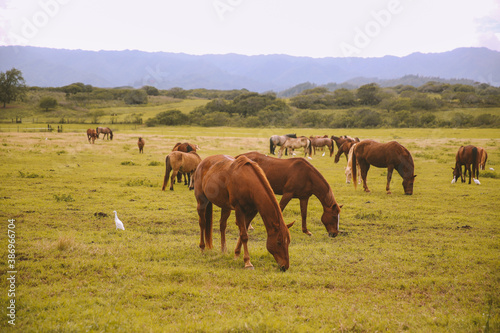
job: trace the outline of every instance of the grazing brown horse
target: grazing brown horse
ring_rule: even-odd
[[[453,168],[453,178],[452,183],[455,183],[458,179],[459,176],[462,183],[466,182],[467,172],[469,173],[469,184],[471,184],[471,177],[473,177],[476,184],[480,184],[478,179],[479,173],[479,167],[480,159],[479,155],[478,148],[472,145],[466,146],[461,146],[458,151],[456,155],[456,161],[455,168]],[[462,166],[464,166],[464,173],[462,173]],[[470,171],[472,166],[472,172]]]
[[[344,154],[348,157],[351,147],[357,142],[351,141],[345,141],[338,149],[338,151],[335,157],[334,163],[338,163],[342,154]],[[348,158],[347,159],[348,161]]]
[[[391,194],[390,185],[393,171],[395,168],[403,179],[403,187],[406,195],[412,195],[415,176],[414,173],[414,165],[412,157],[409,151],[395,140],[387,143],[379,143],[372,140],[363,140],[354,147],[352,158],[352,173],[354,186],[357,187],[357,165],[359,165],[363,182],[363,187],[366,192],[370,192],[367,186],[366,181],[367,173],[371,165],[380,168],[387,168],[387,183],[386,188],[387,194]]]
[[[281,158],[285,149],[289,149],[293,150],[299,148],[304,148],[305,156],[309,155],[310,158],[312,153],[311,146],[311,140],[304,136],[300,136],[302,137],[294,138],[289,138],[282,144],[280,149],[278,153],[278,157]]]
[[[311,235],[307,228],[307,208],[309,199],[312,195],[316,196],[323,206],[323,213],[321,220],[325,227],[330,237],[334,237],[338,235],[339,231],[339,216],[341,207],[337,204],[330,186],[323,176],[313,165],[303,158],[292,158],[284,160],[279,158],[269,157],[257,152],[249,152],[236,157],[245,156],[258,164],[264,172],[275,194],[282,195],[279,208],[283,211],[292,198],[298,198],[300,202],[300,206],[302,221],[302,231],[307,234]]]
[[[141,137],[139,137],[137,144],[138,144],[139,152],[139,153],[143,153],[143,150],[145,143],[144,139]]]
[[[200,150],[199,146],[197,145],[186,142],[183,143],[179,142],[178,143],[177,142],[172,150],[173,151],[179,151],[188,153],[188,152]],[[180,171],[177,175],[177,182],[181,183],[183,174],[184,176],[184,181],[186,185],[186,180],[187,178],[185,173],[181,172]]]
[[[478,161],[479,167],[481,170],[485,170],[485,166],[487,161],[488,156],[486,151],[485,149],[481,147],[477,147],[478,151]]]
[[[221,236],[221,248],[223,252],[226,250],[225,231],[231,210],[235,210],[236,222],[239,229],[239,237],[235,251],[235,257],[239,256],[242,244],[244,249],[244,260],[245,268],[254,268],[251,263],[247,245],[248,239],[247,229],[258,212],[261,216],[267,232],[267,249],[273,255],[281,270],[285,272],[289,267],[289,257],[288,248],[290,241],[290,233],[288,229],[293,224],[285,225],[281,211],[267,179],[260,167],[243,155],[235,159],[225,155],[215,155],[206,158],[200,164],[194,176],[195,192],[200,229],[200,247],[203,251],[205,247],[212,248],[213,204],[221,208],[220,228]]]
[[[330,156],[331,158],[334,152],[334,145],[333,140],[327,137],[314,137],[312,136],[309,138],[311,142],[311,146],[314,150],[314,154],[316,154],[316,148],[323,147],[327,146],[330,152]]]
[[[331,139],[336,143],[338,149],[340,150],[342,145],[347,142],[360,142],[359,138],[352,138],[345,135],[340,137],[332,136],[331,135]],[[340,156],[343,152],[347,161],[348,157],[349,149],[344,149],[343,148],[342,153],[337,153],[340,159]],[[336,155],[336,164],[338,161]]]
[[[112,130],[108,127],[98,127],[97,126],[96,131],[99,138],[99,134],[103,133],[103,141],[105,136],[108,140],[113,140],[113,134]]]
[[[194,188],[192,176],[201,160],[199,156],[196,152],[192,152],[186,153],[178,151],[174,151],[167,155],[165,163],[166,164],[166,168],[162,190],[164,191],[168,183],[170,172],[172,171],[170,190],[173,190],[173,186],[175,178],[178,172],[183,172],[188,174],[189,188],[190,190]],[[185,180],[185,186],[187,183]]]
[[[89,143],[94,144],[95,142],[96,137],[97,139],[97,134],[95,130],[93,129],[88,129],[87,132],[87,136]]]

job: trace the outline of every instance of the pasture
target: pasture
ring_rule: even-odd
[[[115,332],[230,332],[329,332],[333,331],[500,332],[500,208],[500,132],[495,129],[268,129],[172,127],[134,129],[116,126],[113,141],[96,140],[94,145],[89,144],[84,131],[61,133],[0,133],[0,212],[3,227],[0,247],[2,272],[8,272],[7,220],[15,219],[16,242],[15,327],[19,332]],[[219,208],[214,211],[214,249],[202,253],[198,247],[199,229],[194,194],[184,185],[176,184],[173,191],[161,191],[165,168],[164,159],[176,142],[186,141],[200,145],[201,158],[216,154],[236,155],[255,150],[269,154],[269,136],[288,133],[303,135],[349,135],[385,142],[396,140],[410,150],[415,162],[416,179],[412,196],[404,196],[401,177],[395,172],[391,184],[392,196],[385,192],[386,170],[372,167],[368,173],[369,194],[344,182],[345,157],[337,165],[327,152],[314,154],[311,162],[324,176],[331,186],[336,199],[343,206],[340,216],[341,236],[330,238],[320,220],[322,211],[319,201],[314,197],[309,200],[308,227],[313,236],[301,233],[299,201],[294,198],[284,211],[285,223],[297,221],[291,229],[290,268],[284,273],[279,271],[275,260],[266,249],[266,232],[259,214],[255,219],[248,244],[254,270],[243,270],[243,258],[233,259],[238,232],[233,212],[227,223],[227,254],[220,253]],[[455,155],[459,147],[468,144],[483,146],[488,152],[487,170],[479,173],[481,185],[451,184]],[[9,284],[4,275],[0,287],[3,313],[0,327],[3,332],[9,327],[7,312]],[[125,231],[115,230],[114,209],[125,226]],[[137,140],[140,135],[145,141],[144,154],[139,154]]]

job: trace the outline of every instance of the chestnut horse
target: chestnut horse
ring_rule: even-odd
[[[188,153],[188,152],[200,150],[199,146],[197,145],[186,142],[183,143],[179,142],[175,144],[173,149],[171,150],[174,151],[179,151]],[[180,171],[177,175],[177,182],[181,183],[182,179],[183,174],[184,176],[184,181],[186,185],[186,174]],[[188,175],[189,179],[190,175]]]
[[[474,180],[475,184],[480,184],[478,180],[479,172],[479,167],[480,159],[479,155],[478,148],[472,145],[466,146],[461,146],[458,151],[456,155],[456,161],[455,168],[453,168],[453,178],[452,183],[455,183],[458,179],[459,176],[462,182],[462,183],[466,182],[467,172],[469,173],[469,184],[471,184],[471,176]],[[464,166],[464,173],[462,173],[462,166]],[[470,171],[472,166],[472,172]]]
[[[485,170],[485,166],[487,161],[488,156],[486,151],[485,149],[481,147],[477,147],[478,151],[478,161],[479,167],[481,170]]]
[[[332,136],[331,135],[331,139],[336,143],[338,149],[340,150],[342,145],[347,142],[360,142],[359,138],[352,138],[345,135],[340,137]],[[347,161],[348,157],[349,149],[343,149],[341,153],[337,153],[340,159],[340,156],[343,152]],[[338,159],[336,155],[336,164],[338,161]]]
[[[292,158],[284,160],[279,158],[269,157],[257,152],[251,152],[236,156],[246,156],[251,160],[256,162],[264,172],[275,194],[282,195],[280,202],[280,208],[283,211],[292,198],[298,198],[300,202],[300,206],[302,221],[302,231],[308,235],[311,235],[307,228],[306,222],[308,201],[311,196],[315,195],[321,203],[323,207],[323,213],[321,220],[324,225],[330,237],[334,237],[338,235],[339,231],[339,216],[341,206],[338,205],[329,184],[321,174],[313,165],[303,158]]]
[[[342,154],[345,154],[347,158],[352,147],[356,142],[352,141],[345,141],[338,149],[338,151],[335,157],[334,163],[338,163]],[[348,157],[347,160],[349,159]]]
[[[314,154],[316,154],[316,148],[323,147],[327,146],[330,152],[330,156],[331,158],[334,152],[334,145],[333,140],[327,137],[316,137],[310,136],[311,146],[314,150]]]
[[[166,168],[162,190],[164,191],[168,183],[170,172],[173,171],[172,175],[171,180],[170,190],[173,190],[173,186],[175,178],[179,172],[183,172],[188,174],[189,186],[190,191],[194,187],[191,175],[194,173],[198,165],[201,161],[201,159],[197,153],[195,152],[186,153],[178,151],[174,151],[167,155],[165,162]],[[185,185],[187,184],[185,180]]]
[[[143,150],[145,143],[144,139],[141,137],[139,137],[137,144],[138,144],[139,152],[139,153],[143,153]]]
[[[236,223],[239,228],[239,236],[235,251],[235,257],[239,256],[242,244],[244,249],[244,260],[245,268],[254,268],[251,263],[247,245],[248,239],[247,229],[258,212],[261,216],[267,232],[267,249],[273,255],[281,270],[286,271],[289,267],[289,257],[288,248],[290,241],[290,233],[288,229],[293,224],[285,225],[281,211],[267,179],[259,166],[244,156],[239,157],[235,159],[226,155],[214,155],[203,160],[194,174],[195,192],[200,229],[200,247],[203,251],[205,247],[212,248],[213,204],[221,208],[220,228],[221,236],[221,251],[226,252],[225,231],[231,210],[235,210]]]
[[[379,168],[383,168],[387,167],[387,183],[386,188],[387,194],[391,194],[390,185],[393,171],[395,168],[403,179],[403,187],[406,195],[412,195],[415,176],[414,173],[414,165],[412,157],[409,151],[395,140],[387,143],[379,143],[372,140],[363,140],[354,147],[352,158],[352,175],[355,188],[357,187],[357,166],[359,165],[363,182],[363,187],[366,192],[370,192],[367,186],[366,181],[367,173],[371,165]]]
[[[280,149],[278,153],[278,157],[281,158],[284,150],[289,149],[293,150],[299,148],[304,148],[305,156],[309,155],[309,157],[310,157],[312,153],[311,146],[311,140],[304,136],[302,136],[298,138],[289,138],[282,144]]]
[[[95,143],[95,139],[98,138],[96,131],[93,129],[88,129],[87,132],[87,136],[89,143],[93,144]]]
[[[113,134],[112,130],[108,127],[104,128],[105,127],[98,127],[96,128],[97,136],[98,138],[100,133],[104,134],[103,135],[103,141],[105,136],[108,140],[113,140]]]

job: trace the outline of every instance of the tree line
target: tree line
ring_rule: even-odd
[[[198,98],[203,99],[211,99],[208,103],[187,113],[176,110],[162,112],[145,121],[147,126],[166,125],[235,126],[260,127],[329,127],[336,128],[369,127],[500,127],[500,118],[496,115],[484,111],[491,107],[500,108],[500,88],[486,84],[470,85],[458,83],[454,84],[430,81],[418,87],[402,85],[386,88],[373,83],[363,85],[358,88],[348,89],[342,87],[332,91],[325,87],[314,87],[304,90],[297,95],[288,99],[278,98],[274,92],[258,93],[243,89],[235,90],[193,89],[187,90],[177,87],[167,90],[159,90],[151,85],[135,89],[131,87],[107,88],[100,88],[80,83],[74,83],[66,86],[51,88],[27,87],[20,71],[15,69],[0,74],[0,102],[5,105],[17,99],[22,99],[29,90],[43,92],[55,91],[64,93],[68,101],[84,104],[94,101],[106,101],[119,100],[129,105],[147,104],[150,96],[166,96],[176,99]],[[46,111],[57,106],[57,102],[53,97],[45,96],[40,99],[39,107]],[[481,109],[483,113],[457,111],[445,118],[438,115],[437,111],[455,109]],[[90,111],[95,123],[102,114],[94,114]]]

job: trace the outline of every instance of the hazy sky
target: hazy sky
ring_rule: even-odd
[[[25,45],[57,48],[95,50],[114,50],[133,49],[149,51],[181,52],[191,54],[217,54],[234,53],[251,55],[260,54],[286,54],[298,56],[325,57],[341,57],[345,56],[376,57],[387,55],[403,56],[415,52],[442,52],[460,47],[483,46],[500,51],[500,0],[282,0],[112,0],[0,0],[0,45]]]

